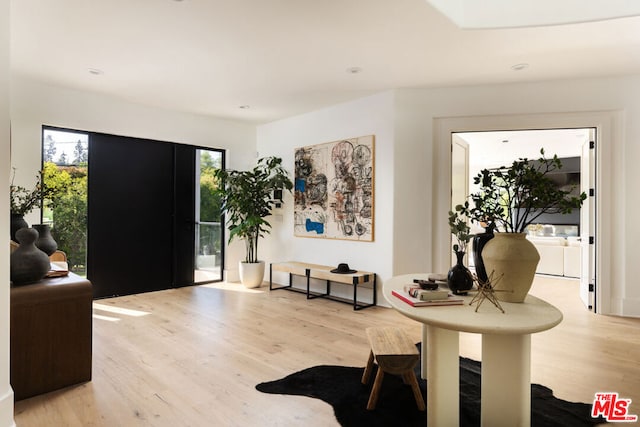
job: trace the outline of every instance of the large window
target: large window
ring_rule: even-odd
[[[88,144],[89,134],[46,127],[43,130],[43,161],[44,181],[46,186],[54,190],[51,198],[43,201],[42,218],[42,223],[51,224],[52,234],[58,245],[58,249],[66,253],[70,269],[77,274],[86,275],[87,231],[87,185],[88,163]]]
[[[222,152],[202,149],[197,149],[196,154],[196,243],[195,283],[199,283],[216,280],[222,280],[221,259],[222,261],[223,236],[221,222],[220,200],[212,194],[218,184],[213,175],[214,170],[222,168]]]

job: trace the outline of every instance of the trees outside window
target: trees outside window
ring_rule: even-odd
[[[77,274],[82,275],[86,274],[87,222],[88,135],[76,132],[62,131],[45,128],[43,132],[43,175],[44,185],[52,189],[53,198],[43,200],[42,221],[52,226],[52,235],[58,244],[58,248],[66,253],[70,270]]]

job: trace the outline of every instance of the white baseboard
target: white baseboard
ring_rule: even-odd
[[[224,272],[224,281],[230,283],[236,282],[240,282],[239,271],[238,269],[225,269]]]
[[[15,422],[13,418],[14,414],[14,395],[13,391],[10,386],[7,385],[8,388],[4,394],[0,398],[0,427],[16,427]]]
[[[622,311],[621,315],[627,317],[640,317],[640,299],[636,298],[623,298],[621,302],[622,307]]]

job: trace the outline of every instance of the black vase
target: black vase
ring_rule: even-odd
[[[10,232],[10,236],[11,240],[16,241],[16,233],[19,229],[23,228],[27,228],[29,227],[28,223],[24,220],[24,216],[21,214],[16,214],[12,213],[11,215]]]
[[[51,230],[49,224],[37,224],[32,227],[37,230],[39,234],[39,236],[35,243],[36,247],[37,247],[44,252],[49,256],[53,254],[57,249],[57,242],[53,238],[51,234]]]
[[[463,265],[463,259],[466,252],[456,252],[457,263],[449,270],[447,280],[450,290],[457,295],[465,295],[473,286],[473,278],[471,272]]]
[[[40,281],[47,274],[51,267],[49,257],[34,245],[38,237],[38,233],[35,229],[29,228],[23,228],[17,231],[16,236],[20,246],[13,251],[10,256],[10,278],[14,285],[24,285]]]
[[[487,242],[494,237],[494,226],[486,227],[484,233],[479,233],[475,235],[472,241],[472,249],[475,268],[476,274],[479,281],[484,282],[488,281],[488,277],[482,257],[482,251]]]

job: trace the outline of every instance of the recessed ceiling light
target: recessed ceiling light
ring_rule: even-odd
[[[504,139],[503,141],[502,139],[502,143],[506,143],[504,144],[509,143],[509,140],[508,139]]]
[[[91,74],[96,75],[100,75],[104,74],[103,70],[95,68],[89,68],[88,71]]]
[[[346,69],[346,72],[352,74],[357,74],[362,72],[363,71],[361,67],[350,67]]]
[[[525,69],[529,67],[529,64],[527,63],[518,63],[520,64],[516,64],[511,67],[513,71],[520,71]]]
[[[237,108],[244,109],[250,109],[250,105],[241,105]]]

